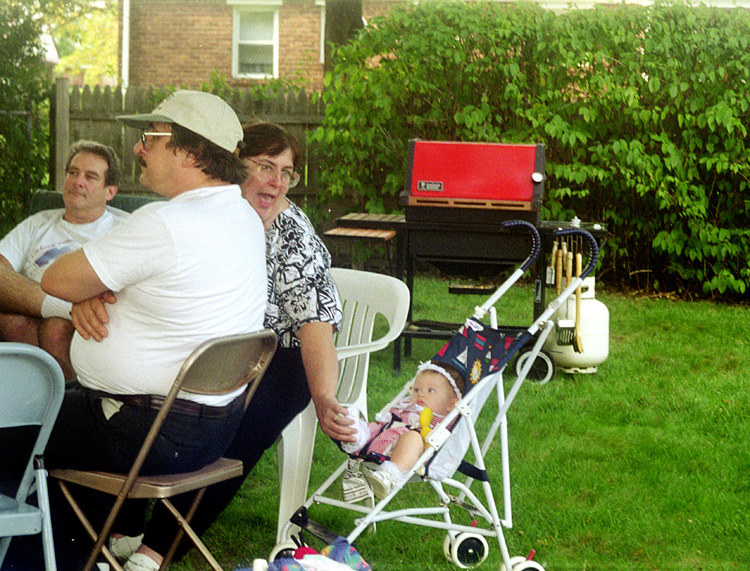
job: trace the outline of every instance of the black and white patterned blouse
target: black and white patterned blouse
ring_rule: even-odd
[[[331,261],[330,254],[314,230],[312,224],[302,210],[290,201],[290,206],[279,214],[265,235],[268,279],[268,304],[263,325],[278,334],[280,347],[295,347],[300,345],[294,333],[303,325],[310,322],[330,322],[337,330],[342,318],[342,311],[338,293],[329,272]]]

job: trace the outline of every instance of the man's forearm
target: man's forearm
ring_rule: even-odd
[[[37,317],[42,317],[41,308],[46,295],[39,284],[0,263],[0,310],[5,313],[14,313]]]
[[[42,278],[41,285],[43,291],[56,297],[76,303],[93,297],[110,289],[102,283],[84,254],[83,249],[79,249],[62,255],[55,260],[45,272]]]

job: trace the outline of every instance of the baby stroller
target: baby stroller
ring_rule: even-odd
[[[515,220],[504,223],[505,228],[522,228],[531,234],[532,250],[526,259],[483,305],[479,307],[447,344],[438,351],[434,359],[450,364],[462,371],[466,380],[464,395],[447,415],[425,438],[426,449],[409,473],[409,482],[426,482],[438,496],[435,505],[404,509],[386,509],[405,484],[396,485],[382,500],[366,505],[342,500],[327,493],[339,478],[351,476],[352,463],[366,462],[372,459],[346,460],[308,499],[285,526],[282,534],[288,538],[293,524],[326,541],[332,533],[307,517],[307,511],[314,503],[329,505],[363,515],[354,522],[357,527],[345,538],[352,544],[370,525],[389,520],[445,530],[447,534],[443,544],[444,555],[461,568],[473,567],[483,562],[489,552],[486,538],[496,537],[502,553],[502,571],[544,571],[543,567],[529,556],[511,557],[502,530],[512,527],[509,466],[506,414],[555,324],[552,319],[556,311],[571,295],[596,265],[599,250],[595,239],[585,230],[576,228],[556,231],[556,236],[581,236],[589,246],[588,261],[583,270],[527,329],[498,327],[494,305],[532,265],[540,251],[540,237],[535,227],[527,222]],[[514,382],[506,392],[502,376],[504,368],[528,343],[533,346]],[[493,390],[497,395],[497,412],[481,443],[475,424]],[[498,433],[501,447],[500,475],[490,474],[483,459]],[[503,479],[503,518],[499,515],[491,482],[498,476]],[[392,405],[408,395],[411,388],[408,384],[382,411],[387,411]],[[460,524],[457,511],[463,511],[475,520],[468,524]],[[277,546],[271,558],[295,545],[282,543]],[[475,482],[482,492],[476,494],[471,488]],[[490,326],[481,321],[489,313]],[[472,462],[465,459],[470,449]],[[466,478],[458,481],[457,472]],[[479,497],[483,493],[484,503]]]

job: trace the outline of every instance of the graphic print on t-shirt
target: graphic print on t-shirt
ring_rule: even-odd
[[[47,265],[53,261],[62,254],[72,251],[72,247],[68,245],[65,245],[61,247],[54,247],[50,249],[45,251],[41,256],[34,260],[34,264],[38,267],[41,268]]]

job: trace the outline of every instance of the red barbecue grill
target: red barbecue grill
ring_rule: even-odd
[[[503,221],[524,220],[535,225],[540,232],[542,253],[535,268],[534,318],[545,309],[545,256],[551,249],[555,229],[573,227],[570,222],[541,221],[541,207],[544,194],[545,168],[544,144],[511,144],[468,142],[409,140],[407,170],[404,190],[400,195],[400,204],[405,207],[405,216],[352,213],[337,220],[338,226],[354,229],[394,229],[398,236],[397,276],[404,278],[414,299],[415,260],[429,263],[447,275],[468,277],[495,276],[503,269],[523,262],[531,246],[529,233],[509,231],[502,227]],[[444,324],[431,321],[413,321],[410,307],[407,324],[402,334],[405,355],[410,355],[411,338],[449,338],[460,324]],[[597,239],[604,239],[607,229],[601,224],[580,223],[579,227],[586,229]],[[394,369],[400,369],[400,339],[394,345]],[[456,292],[471,292],[472,288],[456,288]]]
[[[543,144],[512,144],[410,140],[405,186],[399,201],[405,208],[404,240],[402,247],[403,264],[409,289],[414,294],[414,264],[417,259],[430,263],[446,274],[471,277],[494,276],[506,266],[518,264],[524,260],[531,247],[529,233],[513,232],[502,228],[503,222],[515,219],[530,222],[540,230],[543,255],[538,259],[535,273],[534,313],[535,319],[545,308],[544,256],[551,246],[555,229],[571,225],[564,222],[541,222],[541,207],[544,194],[545,168],[545,149]],[[458,325],[427,321],[412,321],[411,308],[403,334],[405,355],[410,354],[411,337],[446,338],[454,332]],[[600,225],[580,224],[598,238],[603,237],[607,231]],[[394,368],[400,369],[400,341],[394,347]]]
[[[497,274],[502,267],[522,261],[531,247],[527,233],[508,232],[502,228],[502,222],[513,219],[525,220],[539,226],[544,186],[544,146],[540,144],[512,144],[410,140],[405,188],[400,197],[401,204],[405,206],[405,218],[408,235],[408,257],[415,257],[430,263],[449,275],[479,276]]]
[[[445,220],[457,215],[473,218],[478,212],[463,213],[465,209],[479,209],[487,212],[481,215],[483,220],[493,223],[511,218],[522,219],[538,225],[543,196],[544,172],[544,146],[540,144],[532,145],[412,140],[409,145],[405,191],[401,195],[401,204],[407,207],[407,220],[426,221],[433,219]],[[432,208],[447,208],[447,211],[433,211]]]

